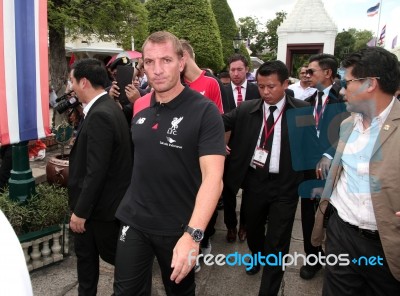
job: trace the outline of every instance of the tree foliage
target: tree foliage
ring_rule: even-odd
[[[147,12],[142,3],[138,0],[48,0],[49,47],[50,51],[50,70],[52,83],[57,93],[61,89],[67,76],[67,64],[65,58],[66,54],[65,49],[65,36],[74,37],[80,36],[93,37],[100,40],[107,41],[113,40],[121,43],[123,48],[130,49],[131,41],[131,37],[134,36],[136,44],[141,45],[148,33],[147,22]]]
[[[366,47],[367,42],[371,40],[373,36],[373,32],[366,30],[358,30],[354,28],[351,28],[346,31],[344,30],[336,36],[335,45],[334,55],[340,60],[341,60],[348,54]]]
[[[240,26],[243,38],[250,41],[249,47],[252,53],[252,56],[258,56],[265,49],[266,45],[266,32],[258,29],[261,27],[261,23],[257,17],[244,17],[237,20]]]
[[[151,0],[145,3],[149,14],[149,27],[150,33],[163,30],[171,32],[179,38],[187,39],[193,47],[196,54],[196,62],[201,67],[207,67],[217,71],[221,70],[224,66],[223,59],[221,38],[217,23],[208,0]]]
[[[276,52],[278,47],[278,40],[277,29],[281,24],[286,17],[287,13],[283,11],[279,12],[276,12],[276,16],[273,20],[268,20],[266,24],[266,44],[270,51],[272,51]]]
[[[232,12],[226,0],[211,0],[210,2],[219,30],[222,44],[223,60],[225,64],[226,64],[230,56],[232,56],[234,52],[233,43],[233,38],[237,35],[238,31],[234,17]]]

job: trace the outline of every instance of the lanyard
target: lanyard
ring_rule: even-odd
[[[317,110],[318,106],[318,101],[315,105],[314,109],[315,117],[316,127],[318,130],[320,118],[322,118],[325,107],[329,100],[329,96],[328,96],[321,108],[321,110],[318,114]],[[321,99],[322,101],[322,96]],[[318,99],[319,101],[319,98]]]
[[[262,147],[264,148],[268,139],[273,131],[276,124],[280,118],[283,113],[285,109],[286,103],[283,107],[282,110],[277,118],[274,123],[270,130],[268,130],[266,119],[265,117],[266,113],[265,108],[265,104],[263,104],[264,114],[263,118],[264,124],[264,128],[265,138]]]

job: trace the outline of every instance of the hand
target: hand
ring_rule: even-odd
[[[171,268],[173,268],[173,271],[170,277],[171,281],[175,281],[178,285],[187,275],[195,265],[196,258],[199,253],[199,243],[196,243],[193,239],[188,233],[184,233],[182,237],[178,241],[173,251],[173,255],[171,264]]]
[[[318,188],[313,188],[311,191],[311,195],[310,199],[313,200],[316,198],[320,198],[322,195],[323,191],[323,187],[316,187]]]
[[[70,223],[70,229],[74,232],[79,233],[83,233],[86,231],[85,228],[85,223],[86,219],[82,218],[80,218],[73,213],[71,216]]]
[[[226,151],[227,155],[230,155],[231,148],[227,145],[226,146]]]
[[[140,96],[140,94],[137,88],[132,84],[128,84],[125,88],[125,91],[128,99],[131,103],[135,103],[135,102]]]
[[[118,98],[120,94],[119,92],[119,88],[116,81],[114,81],[113,80],[112,85],[109,91],[109,95],[114,99],[117,99]]]
[[[399,217],[400,217],[400,211],[398,211],[397,213],[396,211],[396,216]]]
[[[331,160],[325,156],[323,156],[316,166],[316,173],[317,179],[325,180],[327,178],[329,170],[331,164]]]

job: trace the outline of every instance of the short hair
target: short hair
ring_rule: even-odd
[[[308,68],[308,64],[304,64],[299,67],[297,72],[298,72],[299,75],[301,73],[301,69],[304,68]]]
[[[353,67],[351,73],[355,78],[380,77],[377,81],[380,88],[384,93],[394,95],[400,84],[400,67],[399,62],[396,56],[385,49],[380,47],[367,47],[359,51],[348,55],[342,62],[342,66],[345,68]]]
[[[282,61],[277,60],[275,61],[268,61],[262,64],[258,69],[256,73],[256,78],[258,81],[258,76],[268,76],[273,74],[277,74],[278,78],[278,79],[281,83],[281,85],[285,81],[289,79],[289,72],[286,66]]]
[[[165,31],[157,31],[148,36],[144,43],[143,42],[142,51],[143,55],[145,55],[145,53],[144,49],[148,42],[159,44],[161,43],[165,43],[170,40],[172,44],[178,57],[183,57],[183,49],[181,43],[177,37],[173,34],[169,32]]]
[[[72,65],[71,70],[74,70],[73,77],[79,82],[83,77],[90,81],[91,85],[96,89],[101,87],[102,88],[106,88],[108,79],[107,71],[104,65],[100,60],[91,58],[86,58],[88,59],[83,59],[76,62]]]
[[[331,78],[334,78],[336,73],[337,73],[338,64],[337,60],[334,55],[323,53],[319,54],[317,54],[310,57],[309,59],[309,63],[316,61],[317,61],[320,67],[325,70],[331,69],[332,71]]]
[[[183,50],[184,51],[188,52],[189,55],[191,59],[194,59],[194,52],[193,48],[189,42],[190,41],[188,41],[184,39],[180,39],[180,42],[182,46]]]
[[[222,72],[220,72],[218,76],[220,78],[230,78],[230,76],[228,72],[224,71]]]
[[[248,67],[248,61],[244,55],[240,54],[236,54],[238,53],[235,54],[228,59],[228,63],[229,65],[234,62],[238,61],[242,61],[244,63],[245,67]]]

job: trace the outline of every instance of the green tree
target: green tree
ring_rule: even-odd
[[[256,38],[259,33],[258,27],[259,27],[261,23],[260,22],[257,17],[252,17],[246,16],[248,17],[243,17],[238,19],[238,25],[240,26],[241,30],[242,37],[245,39],[249,38],[250,39]]]
[[[239,18],[238,22],[241,29],[242,35],[245,40],[249,40],[250,42],[249,48],[250,48],[252,56],[259,56],[259,53],[265,49],[266,45],[266,32],[259,30],[261,23],[257,17],[242,17],[244,18]]]
[[[270,51],[274,52],[276,53],[278,45],[278,40],[277,29],[281,24],[286,17],[287,13],[283,11],[279,12],[276,12],[276,16],[273,20],[268,20],[266,24],[266,44]]]
[[[234,17],[233,13],[232,13],[231,9],[226,0],[211,0],[210,2],[219,30],[222,44],[223,60],[225,64],[226,64],[230,56],[234,54],[233,41],[234,37],[237,35],[238,31]]]
[[[107,41],[113,40],[121,43],[124,49],[130,49],[131,39],[134,36],[136,45],[141,45],[148,33],[147,22],[147,12],[142,3],[138,0],[48,0],[49,52],[50,50],[50,70],[52,83],[57,93],[61,89],[67,76],[67,63],[65,59],[66,54],[65,47],[65,36],[73,37],[84,36],[89,39],[93,35],[100,40]]]
[[[194,48],[196,55],[196,62],[201,67],[207,67],[217,71],[221,70],[224,65],[223,61],[221,37],[216,20],[212,11],[210,2],[207,0],[151,0],[145,3],[149,14],[149,28],[150,32],[161,31],[163,30],[171,32],[179,38],[183,38],[188,40]]]
[[[351,28],[346,31],[344,30],[336,36],[335,45],[335,55],[340,61],[348,54],[366,47],[367,42],[373,38],[373,32],[366,30],[358,30],[354,28]]]
[[[353,35],[348,31],[343,30],[343,31],[339,33],[336,37],[335,44],[334,54],[341,62],[345,56],[354,51],[354,47],[356,41]]]
[[[373,38],[373,34],[371,31],[367,30],[361,30],[349,29],[349,31],[354,37],[355,38],[354,51],[358,51],[366,47],[368,42]],[[353,32],[350,30],[354,30],[354,32]]]

